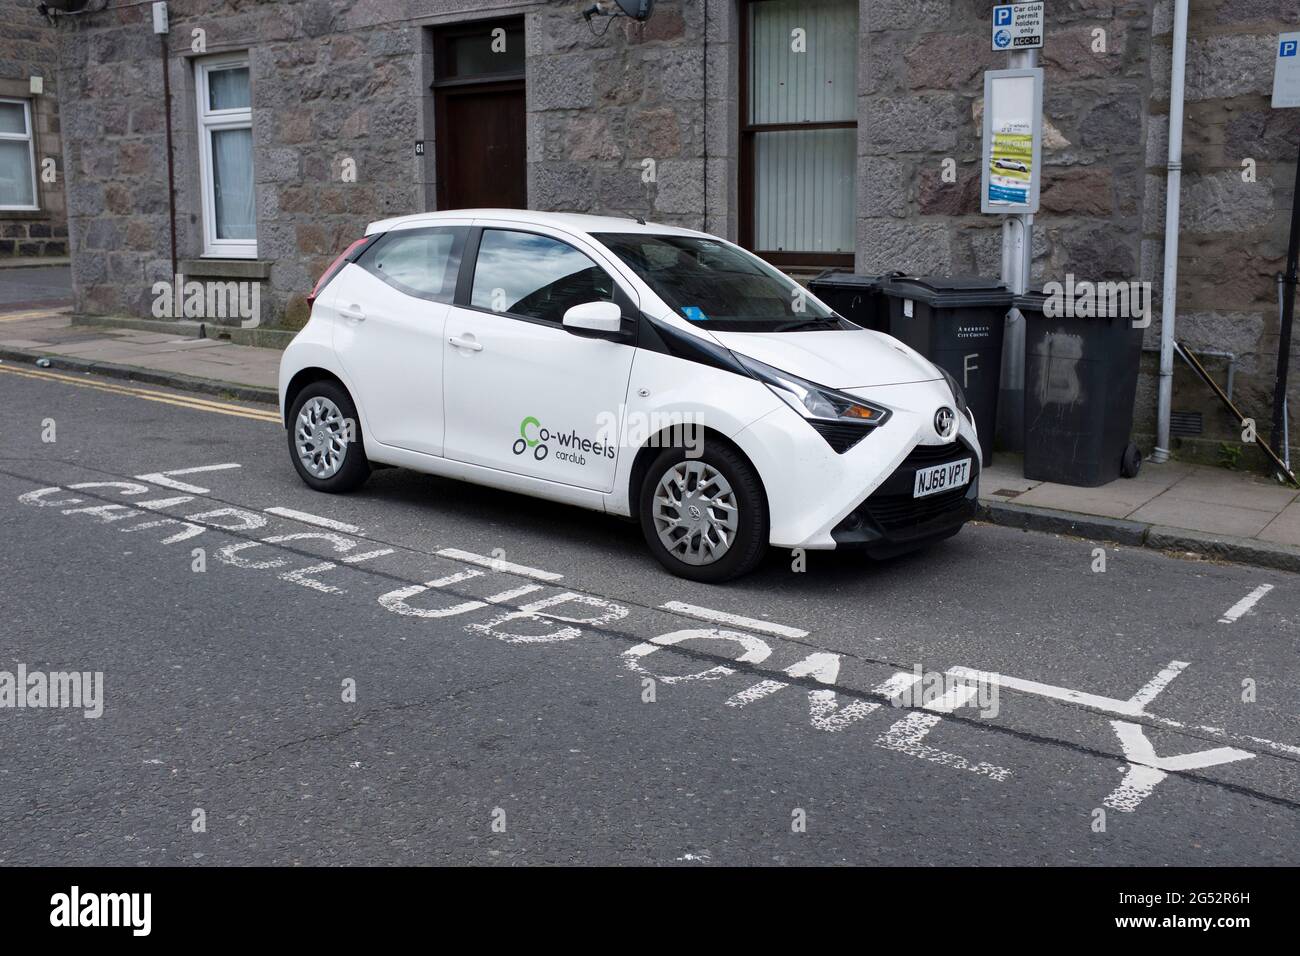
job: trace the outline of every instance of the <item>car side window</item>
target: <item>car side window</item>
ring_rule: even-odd
[[[450,303],[454,295],[463,244],[468,231],[467,227],[434,227],[389,232],[359,258],[358,265],[403,293],[439,302]]]
[[[471,295],[470,305],[477,308],[560,324],[566,311],[573,306],[588,302],[615,300],[615,283],[611,276],[588,257],[569,244],[547,236],[511,230],[485,229],[481,236]]]

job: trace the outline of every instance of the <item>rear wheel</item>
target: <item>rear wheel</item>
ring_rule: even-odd
[[[1142,461],[1141,452],[1135,444],[1130,443],[1125,449],[1121,461],[1121,475],[1126,478],[1134,478],[1139,474]]]
[[[347,392],[335,382],[319,381],[305,387],[295,401],[290,413],[288,436],[289,448],[294,465],[303,481],[315,490],[330,493],[341,493],[354,490],[366,481],[371,469],[365,453],[355,406]]]
[[[669,448],[660,453],[646,471],[639,498],[639,519],[649,548],[662,565],[677,576],[715,584],[748,573],[762,560],[768,540],[769,520],[766,502],[758,475],[742,457],[726,446],[712,445],[700,457],[688,458],[684,448]]]

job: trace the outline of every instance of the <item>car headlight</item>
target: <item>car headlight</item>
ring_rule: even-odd
[[[889,409],[847,394],[814,383],[743,355],[733,353],[742,366],[812,425],[838,453],[844,453],[867,434],[886,422],[891,414]]]
[[[952,392],[957,411],[965,415],[974,424],[973,414],[967,404],[963,389],[953,376],[947,370],[937,367],[948,384]]]

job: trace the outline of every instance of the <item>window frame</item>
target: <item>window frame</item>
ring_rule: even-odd
[[[0,96],[0,102],[17,104],[22,107],[25,123],[25,134],[0,133],[0,140],[12,142],[26,142],[28,147],[28,155],[33,203],[32,205],[0,205],[0,212],[37,212],[41,210],[38,180],[36,173],[37,165],[35,159],[35,140],[32,105],[32,100],[18,97]]]
[[[356,264],[368,273],[404,295],[435,303],[449,305],[453,303],[459,286],[459,279],[467,248],[471,227],[467,225],[438,224],[406,229],[396,229],[386,232],[376,241],[367,246],[357,258]],[[453,236],[452,246],[448,254],[447,271],[443,284],[444,292],[437,294],[424,292],[405,285],[391,276],[371,268],[369,263],[372,258],[380,255],[385,247],[404,238],[414,236],[419,237],[441,232],[451,232]]]
[[[212,155],[213,132],[248,129],[252,136],[252,72],[248,52],[233,54],[223,54],[195,61],[196,117],[199,142],[199,164],[204,258],[257,258],[256,221],[256,203],[254,203],[254,239],[225,239],[217,237],[214,169]],[[209,108],[209,73],[239,67],[249,70],[249,107],[215,110]],[[256,186],[255,175],[250,167],[254,190]]]
[[[623,315],[623,329],[618,338],[624,340],[635,339],[636,319],[640,316],[639,297],[629,293],[617,270],[611,269],[609,263],[601,261],[604,257],[583,248],[568,237],[553,234],[524,223],[486,223],[476,225],[471,229],[463,250],[458,281],[453,304],[457,309],[534,324],[567,333],[561,318],[558,322],[505,311],[496,311],[471,304],[474,281],[477,271],[482,234],[489,231],[515,232],[538,236],[567,245],[584,256],[609,276],[613,285],[614,293],[612,301],[619,305]]]
[[[859,128],[858,119],[828,122],[756,123],[751,122],[751,62],[752,28],[754,8],[766,0],[739,0],[739,84],[738,110],[739,128],[738,211],[739,245],[773,265],[785,268],[840,266],[854,267],[855,251],[841,253],[780,250],[760,250],[755,247],[755,186],[756,138],[758,133]],[[856,215],[857,196],[855,187],[853,201]],[[855,183],[857,158],[855,149]]]

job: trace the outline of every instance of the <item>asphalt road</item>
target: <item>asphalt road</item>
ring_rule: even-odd
[[[52,307],[71,303],[71,270],[69,265],[54,266],[12,267],[0,270],[0,305],[8,310],[28,306],[47,306]]]
[[[891,562],[814,552],[801,572],[788,553],[774,553],[755,575],[719,588],[670,578],[644,550],[637,527],[609,517],[393,469],[346,498],[314,494],[296,479],[281,429],[269,411],[82,376],[37,372],[0,363],[0,671],[103,673],[102,716],[67,707],[0,707],[0,864],[253,864],[441,863],[1294,865],[1300,862],[1300,588],[1294,575],[1107,546],[1101,572],[1096,543],[975,524],[934,550]]]

